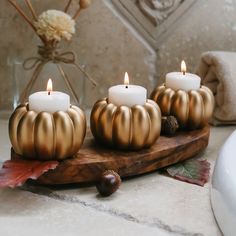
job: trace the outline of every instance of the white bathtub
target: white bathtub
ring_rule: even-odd
[[[220,151],[215,167],[212,180],[211,197],[211,202],[213,211],[217,221],[222,231],[225,236],[236,236],[236,131],[234,131],[232,135],[228,138],[223,146]]]

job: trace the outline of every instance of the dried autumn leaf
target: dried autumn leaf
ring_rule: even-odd
[[[199,185],[204,187],[204,184],[208,182],[210,173],[210,164],[208,161],[204,160],[196,160],[192,159],[194,160],[189,160],[170,166],[166,168],[168,174],[177,179],[186,182]]]
[[[40,177],[41,175],[49,170],[55,169],[59,163],[59,162],[55,161],[51,161],[43,162],[30,160],[30,161],[25,160],[21,159],[16,159],[18,160],[9,160],[4,162],[0,171],[0,187],[14,187],[23,185],[28,179],[36,179]]]

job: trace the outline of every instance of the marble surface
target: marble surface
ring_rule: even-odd
[[[82,188],[81,186],[70,186],[62,188],[49,188],[29,185],[16,189],[0,189],[0,234],[6,236],[19,235],[17,236],[40,235],[127,235],[187,235],[191,236],[196,235],[208,235],[220,236],[221,233],[216,223],[211,209],[210,200],[210,182],[202,187],[181,182],[171,178],[158,171],[153,173],[124,181],[117,193],[107,198],[101,198],[97,193],[95,187],[91,186]],[[205,152],[199,157],[206,158],[212,165],[211,171],[212,171],[218,150],[228,136],[232,133],[235,128],[234,126],[224,127],[212,128],[209,146]],[[7,127],[7,121],[0,121],[0,134],[1,162],[9,158],[10,154],[10,144],[8,140]]]

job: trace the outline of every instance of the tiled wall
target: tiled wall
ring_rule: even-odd
[[[141,41],[135,37],[113,12],[102,0],[95,0],[89,9],[83,11],[78,18],[76,26],[77,32],[69,46],[65,45],[66,50],[72,50],[77,53],[79,63],[86,66],[87,72],[97,81],[98,86],[92,90],[90,84],[86,82],[86,88],[84,92],[86,95],[86,105],[91,106],[99,97],[107,96],[107,88],[112,85],[122,83],[125,71],[129,72],[132,82],[151,88],[148,77],[152,68],[148,63],[151,59],[155,64],[155,53],[149,48],[143,45]],[[32,31],[7,1],[0,1],[0,27],[2,33],[0,37],[0,53],[1,57],[0,68],[0,93],[5,95],[0,97],[0,106],[2,109],[9,106],[13,96],[12,89],[12,70],[11,62],[15,59],[22,61],[27,58],[36,54],[37,47],[39,41]],[[63,9],[67,1],[50,0],[50,1],[33,0],[32,2],[36,9],[37,14],[47,9]],[[71,13],[76,10],[78,6],[74,4],[69,12]],[[18,0],[22,7],[26,10],[23,0]],[[79,79],[80,74],[73,73],[74,79]],[[17,70],[18,80],[22,77],[20,70]],[[24,81],[30,78],[23,78]],[[81,89],[74,87],[79,91]]]
[[[88,82],[82,90],[86,97],[84,103],[88,108],[100,97],[106,96],[108,87],[115,84],[122,83],[124,72],[128,71],[131,78],[131,82],[145,86],[150,92],[154,85],[161,82],[167,72],[179,69],[180,62],[182,58],[186,60],[189,70],[193,71],[197,65],[202,52],[208,50],[235,50],[236,46],[236,0],[196,0],[196,2],[187,13],[179,17],[174,27],[170,27],[165,34],[165,39],[160,42],[156,46],[157,50],[151,47],[145,39],[136,29],[132,27],[132,23],[127,15],[123,16],[113,5],[112,0],[94,0],[90,8],[82,12],[77,21],[77,32],[72,41],[69,45],[65,45],[65,49],[71,49],[77,53],[79,63],[85,66],[86,69],[99,84],[94,90]],[[15,73],[17,81],[14,80],[13,65],[14,61],[22,61],[28,57],[36,55],[36,51],[39,41],[32,31],[6,0],[0,2],[0,27],[1,31],[0,42],[0,109],[7,109],[11,107],[12,98],[15,93],[13,88],[16,83],[20,84],[30,79],[29,73],[25,74],[21,69],[17,69]],[[67,1],[61,0],[50,0],[46,1],[38,0],[31,0],[36,9],[37,14],[47,9],[62,9]],[[71,76],[74,81],[82,76],[73,72]],[[74,3],[69,13],[72,13],[78,7]],[[26,10],[23,0],[18,0],[22,7]],[[81,89],[75,86],[79,94]],[[55,72],[52,76],[57,77]]]
[[[179,69],[181,59],[185,59],[190,71],[195,71],[200,59],[201,52],[212,50],[223,50],[236,51],[236,0],[196,0],[196,2],[192,8],[177,22],[175,29],[171,29],[165,40],[159,47],[157,62],[157,68],[158,66],[157,74],[158,78],[163,79],[166,72]]]

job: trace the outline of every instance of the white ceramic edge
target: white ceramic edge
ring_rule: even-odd
[[[216,219],[222,231],[225,236],[236,236],[236,130],[231,135],[226,141],[222,147],[219,153],[218,158],[216,162],[212,179],[211,194],[211,202],[213,211]]]

